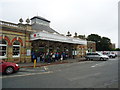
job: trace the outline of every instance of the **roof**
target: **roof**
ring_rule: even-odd
[[[32,29],[38,31],[36,32],[43,31],[50,32],[51,33],[55,33],[60,34],[58,32],[48,26],[44,25],[42,25],[35,23],[36,24],[32,24]]]
[[[95,41],[86,41],[89,43],[95,43]]]
[[[33,33],[30,35],[30,39],[31,41],[36,40],[40,40],[38,39],[42,40],[45,40],[59,42],[68,43],[82,45],[87,45],[87,41],[85,40],[75,38],[71,37],[64,36],[59,34],[47,33],[49,32],[44,32],[40,31],[42,32],[37,32]]]
[[[40,16],[33,16],[35,17],[31,18],[31,20],[35,18],[40,19],[46,21],[50,23],[50,21]]]

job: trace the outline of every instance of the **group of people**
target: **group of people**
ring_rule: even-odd
[[[41,52],[38,53],[32,52],[32,61],[33,63],[35,59],[37,62],[45,62],[49,63],[61,60],[64,60],[68,58],[68,54],[67,54],[64,52],[60,53],[56,52],[57,53],[49,52],[45,53]]]

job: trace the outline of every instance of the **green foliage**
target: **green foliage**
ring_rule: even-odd
[[[101,41],[101,36],[100,36],[96,34],[92,34],[88,36],[87,39],[88,41],[92,41],[99,42]]]
[[[120,48],[116,48],[115,51],[120,51]]]
[[[77,37],[81,39],[85,39],[84,40],[86,39],[85,36],[86,35],[78,35]]]
[[[92,41],[96,42],[96,50],[99,51],[107,51],[111,50],[110,46],[111,44],[111,40],[110,39],[106,37],[102,37],[96,34],[90,34],[92,35],[88,35],[87,39],[88,41]]]
[[[111,44],[111,40],[110,39],[106,37],[102,37],[101,40],[101,46],[102,50],[107,51],[111,50],[110,46]]]

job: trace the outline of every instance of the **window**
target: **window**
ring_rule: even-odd
[[[92,55],[97,55],[97,53],[92,53]]]
[[[19,41],[15,41],[13,44],[13,57],[19,57],[20,55],[20,45]]]
[[[95,55],[99,55],[97,52]]]
[[[87,55],[92,55],[92,53],[87,53]]]
[[[0,40],[0,57],[6,57],[7,44],[5,40]]]

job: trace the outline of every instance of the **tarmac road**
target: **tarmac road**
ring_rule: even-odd
[[[2,87],[5,88],[118,88],[118,63],[119,59],[117,58],[113,59],[111,59],[107,61],[90,61],[78,62],[61,64],[46,66],[34,68],[23,68],[17,73],[9,75],[4,75],[0,78],[2,78]]]

